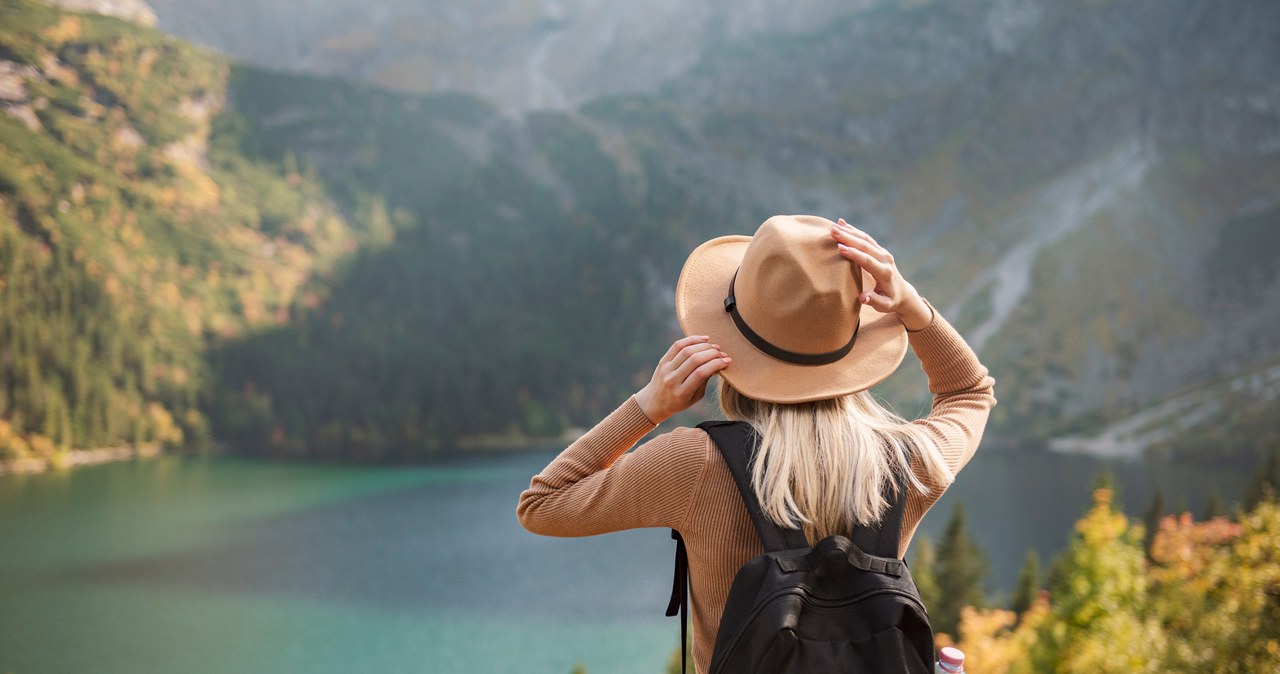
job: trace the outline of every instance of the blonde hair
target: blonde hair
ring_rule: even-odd
[[[849,535],[854,523],[868,525],[879,521],[890,504],[885,494],[897,495],[898,476],[905,476],[910,487],[927,494],[930,488],[910,469],[912,458],[917,459],[930,484],[947,485],[954,479],[924,427],[910,423],[882,405],[867,391],[831,399],[797,404],[766,403],[746,397],[721,378],[718,387],[719,405],[728,419],[750,423],[762,439],[751,472],[753,487],[767,518],[784,527],[801,528],[812,542],[833,534]]]

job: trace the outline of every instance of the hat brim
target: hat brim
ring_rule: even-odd
[[[866,305],[860,307],[860,325],[854,346],[846,356],[830,364],[818,365],[798,365],[775,359],[756,348],[738,331],[724,305],[730,281],[741,263],[752,236],[723,236],[703,243],[690,254],[681,273],[676,290],[676,314],[685,335],[706,335],[732,358],[732,363],[719,373],[737,390],[748,397],[765,402],[789,404],[834,398],[871,388],[892,374],[903,360],[907,347],[906,331],[896,314],[883,314]],[[875,281],[863,270],[863,288],[875,288]]]

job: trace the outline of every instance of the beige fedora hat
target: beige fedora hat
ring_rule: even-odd
[[[857,301],[863,289],[875,287],[873,278],[840,255],[830,233],[835,224],[823,217],[802,216],[774,216],[761,225],[754,236],[724,236],[705,242],[691,253],[680,275],[676,293],[676,315],[686,335],[706,335],[734,360],[721,374],[736,390],[751,398],[772,403],[795,403],[833,398],[870,388],[888,377],[900,364],[908,347],[905,329],[896,314],[883,314]]]

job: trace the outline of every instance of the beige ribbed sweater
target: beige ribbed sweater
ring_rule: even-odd
[[[532,479],[529,489],[521,494],[517,512],[521,522],[530,532],[552,536],[583,536],[642,527],[674,528],[682,534],[689,554],[694,663],[699,673],[708,671],[716,634],[732,581],[741,565],[764,551],[729,472],[709,436],[702,429],[682,427],[658,436],[628,454],[628,450],[655,427],[632,397],[569,447]],[[934,399],[930,415],[914,422],[929,430],[953,475],[966,465],[978,446],[990,409],[994,406],[993,379],[955,329],[935,312],[931,325],[908,336],[927,376]],[[904,556],[919,521],[949,485],[932,484],[921,467],[914,471],[933,490],[927,494],[909,491],[898,556]]]

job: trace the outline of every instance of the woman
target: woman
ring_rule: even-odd
[[[650,382],[537,474],[519,500],[518,517],[529,531],[550,536],[583,536],[639,527],[669,527],[681,533],[688,547],[695,666],[706,673],[732,579],[741,566],[764,551],[730,474],[709,435],[700,428],[678,428],[627,451],[660,423],[701,399],[711,376],[720,374],[719,402],[727,418],[749,422],[760,437],[751,483],[767,517],[780,525],[803,529],[810,542],[881,520],[897,483],[907,485],[897,554],[902,559],[920,520],[975,452],[994,400],[992,378],[957,332],[902,278],[892,255],[867,234],[847,224],[810,216],[778,216],[764,223],[753,237],[720,237],[698,247],[686,262],[677,289],[676,313],[687,336],[675,342],[659,362]],[[935,400],[927,418],[908,423],[883,407],[866,391],[892,373],[903,359],[908,342],[920,360]]]

